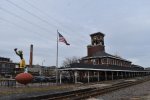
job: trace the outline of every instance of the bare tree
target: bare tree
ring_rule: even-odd
[[[77,63],[79,62],[80,58],[78,57],[72,56],[74,57],[67,58],[63,61],[62,66],[65,67],[71,67],[70,64]]]
[[[65,58],[65,59],[62,64],[62,67],[60,68],[71,67],[71,64],[75,63],[79,63],[80,59],[79,57],[74,56],[72,57]],[[73,81],[75,76],[74,75],[73,71],[68,71],[70,70],[64,72],[66,73],[62,73],[65,75],[63,76],[68,76],[68,82],[72,82]]]

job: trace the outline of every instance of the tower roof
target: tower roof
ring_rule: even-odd
[[[99,35],[105,36],[105,34],[101,32],[95,32],[97,33],[90,34],[90,36],[94,36]]]

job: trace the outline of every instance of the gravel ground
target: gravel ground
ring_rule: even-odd
[[[61,92],[69,91],[73,89],[73,88],[77,86],[72,84],[57,85],[59,86],[55,85],[49,85],[41,84],[43,85],[37,84],[35,84],[33,85],[24,86],[22,85],[15,87],[0,87],[0,100],[19,100],[21,98],[36,96],[42,95],[53,94]]]
[[[150,81],[149,81],[147,82],[133,86],[122,89],[112,92],[111,92],[107,94],[105,94],[95,98],[95,99],[93,98],[88,100],[150,100]]]
[[[44,95],[55,94],[56,93],[63,92],[70,91],[70,89],[60,89],[62,90],[57,91],[59,90],[52,90],[40,92],[26,93],[24,93],[12,94],[5,96],[0,96],[0,100],[19,100],[23,98],[30,97],[38,96],[42,95],[40,96]]]
[[[95,98],[90,98],[86,100],[150,100],[150,81],[146,82],[141,84],[126,88],[112,92],[109,93]],[[13,94],[13,93],[9,95],[5,96],[0,95],[0,100],[18,100],[21,96],[21,98],[24,97],[40,95],[47,94],[52,94],[58,92],[62,92],[74,89],[77,89],[77,87],[81,87],[79,88],[86,86],[84,87],[90,87],[92,86],[93,88],[93,84],[87,84],[89,85],[85,86],[85,84],[79,84],[75,86],[74,85],[70,87],[66,86],[69,87],[64,89],[58,90],[51,90],[51,89],[48,91],[38,92],[38,91],[31,94],[32,93],[22,93],[22,92],[17,94]],[[25,87],[9,88],[0,88],[0,92],[10,91],[11,92],[19,91],[19,89],[23,89],[33,87],[33,86],[28,86],[30,87]],[[111,83],[107,82],[104,84],[105,83],[101,84],[103,83],[99,84],[96,84],[96,88],[97,86],[98,85],[102,86],[104,85],[102,84],[107,85]],[[48,85],[44,86],[39,85],[41,86],[34,86],[36,87],[42,88],[46,88],[47,86]],[[115,81],[112,82],[115,83]],[[118,82],[117,80],[116,82]]]

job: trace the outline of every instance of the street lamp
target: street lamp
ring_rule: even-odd
[[[45,61],[45,58],[42,62],[42,67]]]

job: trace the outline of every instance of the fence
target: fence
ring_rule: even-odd
[[[14,79],[1,79],[0,82],[0,86],[5,86],[9,87],[16,86],[16,80]]]

